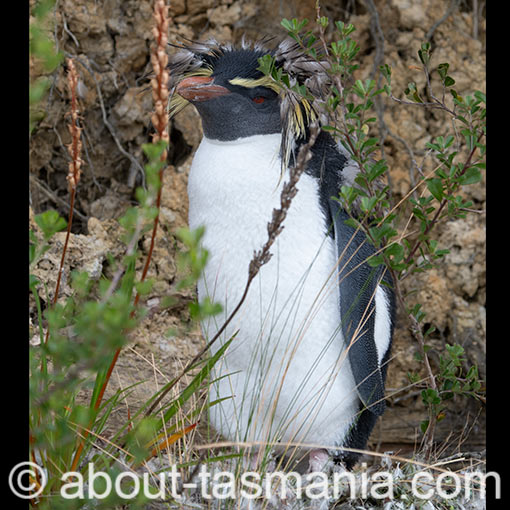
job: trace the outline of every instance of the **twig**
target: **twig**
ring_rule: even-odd
[[[71,98],[71,121],[68,127],[72,138],[71,142],[67,147],[71,158],[67,179],[70,191],[69,213],[68,218],[66,235],[62,252],[52,304],[55,305],[58,299],[61,281],[67,249],[71,231],[73,216],[76,190],[81,174],[81,167],[83,162],[80,157],[82,145],[81,140],[81,128],[78,124],[79,113],[77,99],[77,92],[78,76],[72,59],[67,59],[68,70],[67,81]],[[49,337],[50,329],[48,326],[44,343],[47,344]]]
[[[65,32],[69,35],[77,47],[78,49],[80,46],[80,45],[78,41],[72,32],[68,29],[66,18],[63,11],[61,11],[61,13],[63,24],[63,28]]]
[[[366,7],[370,11],[371,15],[370,32],[375,43],[376,47],[376,52],[373,65],[372,77],[374,77],[383,61],[384,57],[384,44],[385,40],[381,25],[380,24],[379,17],[377,9],[373,0],[365,0]]]
[[[479,35],[479,19],[483,14],[483,10],[485,6],[485,1],[483,1],[479,3],[478,0],[473,0],[473,37],[474,39],[478,39]]]
[[[443,103],[438,100],[433,96],[434,102],[418,102],[403,100],[398,98],[391,94],[391,99],[400,104],[411,106],[416,106],[433,109],[438,109],[446,111],[450,114],[455,118],[457,118],[457,114]]]
[[[442,17],[437,20],[431,27],[425,36],[425,41],[430,41],[432,38],[436,29],[456,10],[459,4],[459,0],[451,0],[450,4],[448,8]]]
[[[46,187],[46,185],[33,175],[30,175],[30,181],[43,193],[51,200],[56,204],[69,210],[69,203],[63,199],[56,195],[56,194]],[[77,210],[75,210],[73,214],[82,221],[86,223],[90,217],[84,215]]]

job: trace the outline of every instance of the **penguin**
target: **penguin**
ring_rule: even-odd
[[[214,354],[228,339],[233,339],[222,358],[214,366],[210,391],[209,419],[214,429],[226,439],[262,445],[302,445],[309,454],[309,471],[322,469],[330,458],[351,469],[359,459],[359,449],[364,449],[377,419],[385,410],[384,388],[394,329],[395,303],[392,278],[384,267],[371,267],[366,261],[375,251],[361,230],[346,224],[351,214],[338,198],[342,184],[354,186],[359,167],[343,144],[321,129],[311,149],[311,156],[301,177],[280,233],[271,249],[271,260],[261,267],[240,309],[219,340],[210,347]],[[205,227],[202,243],[209,255],[205,269],[196,287],[200,302],[207,298],[222,305],[222,313],[204,320],[201,325],[206,340],[212,338],[241,299],[246,285],[250,261],[267,240],[267,227],[274,209],[279,207],[281,190],[300,147],[309,140],[311,122],[321,124],[320,93],[315,100],[292,93],[292,84],[305,84],[312,92],[332,87],[324,65],[301,52],[296,42],[286,38],[275,48],[269,48],[266,41],[224,45],[213,39],[206,42],[181,44],[169,61],[171,98],[169,107],[171,117],[191,104],[199,114],[203,131],[203,138],[193,157],[188,182],[189,228]],[[271,54],[275,66],[286,74],[290,86],[283,87],[259,70],[261,58]]]

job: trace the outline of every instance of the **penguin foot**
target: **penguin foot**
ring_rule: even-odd
[[[316,472],[320,472],[324,471],[329,461],[329,452],[325,449],[314,449],[309,452],[309,467],[308,472],[311,473]]]

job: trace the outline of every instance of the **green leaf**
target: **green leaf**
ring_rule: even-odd
[[[167,146],[167,142],[165,140],[161,140],[155,143],[150,143],[142,144],[142,149],[145,154],[149,160],[154,162],[159,160]]]
[[[358,79],[359,80],[356,80],[352,88],[353,92],[357,95],[362,99],[364,99],[366,95],[366,92],[365,87],[362,81]]]
[[[414,372],[407,372],[407,376],[410,383],[415,384],[419,382],[420,380],[421,379],[419,374]]]
[[[177,230],[176,235],[179,239],[182,242],[189,248],[193,248],[197,246],[200,240],[203,236],[205,232],[205,226],[200,226],[192,230],[186,227],[182,227]]]
[[[368,258],[367,259],[366,261],[370,267],[377,267],[384,264],[385,263],[384,258],[382,254],[378,255],[374,255]]]
[[[419,103],[423,103],[423,101],[419,95],[416,84],[415,82],[409,82],[407,87],[404,92],[409,98],[414,100],[414,101]]]
[[[446,76],[445,81],[444,79],[444,84],[446,87],[450,87],[454,85],[455,84],[455,80],[451,77],[450,76]]]
[[[462,185],[467,185],[474,184],[478,182],[482,179],[482,176],[479,169],[475,166],[471,166],[460,176],[457,178],[457,182]]]
[[[259,58],[258,61],[259,65],[258,70],[262,72],[262,73],[266,75],[270,75],[274,67],[274,60],[272,56],[268,54]]]
[[[447,136],[445,141],[444,142],[444,147],[445,149],[450,147],[453,143],[455,138],[454,137],[453,135],[448,135],[450,136]]]
[[[137,292],[140,296],[144,296],[148,294],[152,289],[154,283],[154,279],[148,278],[146,280],[138,282],[135,283],[135,288]]]
[[[435,326],[431,325],[424,333],[425,338],[426,337],[432,334],[436,330]]]
[[[392,71],[391,67],[387,64],[384,64],[379,67],[380,70],[386,80],[389,86],[391,83],[391,75]]]
[[[452,359],[459,362],[460,364],[460,358],[465,352],[464,348],[461,345],[457,344],[449,345],[451,344],[446,344],[445,346]]]
[[[371,182],[375,180],[375,179],[379,177],[387,170],[387,166],[386,161],[385,159],[381,159],[376,162],[376,163],[372,165],[368,165],[368,175],[367,177],[370,183]],[[376,142],[378,141],[376,138]]]
[[[35,292],[35,288],[39,282],[39,281],[35,275],[29,274],[29,288],[34,292]]]
[[[374,207],[377,202],[377,197],[362,197],[361,200],[361,210],[365,212],[370,212]]]
[[[401,260],[402,260],[405,251],[403,246],[397,243],[393,243],[385,249],[385,254],[390,257],[392,258],[392,262],[397,263]]]
[[[418,52],[419,57],[421,61],[425,66],[429,64],[430,58],[430,50],[431,46],[429,42],[425,42],[421,44],[421,48]]]
[[[422,312],[421,309],[422,305],[418,303],[408,312],[413,315],[418,322],[422,321],[426,315],[426,313]]]
[[[427,187],[430,192],[438,201],[442,200],[444,196],[443,189],[443,182],[441,179],[437,178],[431,178],[426,181]]]
[[[280,23],[283,28],[288,31],[292,31],[293,30],[293,26],[292,22],[285,18],[280,22]]]
[[[73,270],[71,274],[72,280],[71,285],[73,289],[78,295],[84,298],[88,295],[92,287],[92,281],[89,275],[86,271],[81,271]]]
[[[312,46],[316,41],[317,40],[315,36],[311,35],[310,35],[307,40],[306,43],[307,48],[310,49]]]
[[[67,222],[64,218],[60,217],[58,213],[54,210],[49,210],[35,216],[35,221],[42,231],[46,241],[50,239],[55,233],[61,231],[67,227]]]
[[[346,37],[352,33],[355,29],[355,27],[351,24],[346,25],[341,21],[337,21],[336,20],[335,25],[337,29],[342,35],[344,37]]]
[[[454,89],[450,89],[450,92],[454,99],[454,103],[455,101],[457,105],[458,104],[462,105],[463,101],[464,101],[462,96],[459,95]]]
[[[328,26],[329,22],[329,18],[325,16],[321,16],[319,20],[318,20],[320,25],[324,28],[326,28]]]
[[[356,219],[351,217],[351,218],[346,219],[344,222],[344,224],[353,228],[356,229],[360,227],[360,224]]]
[[[222,312],[223,309],[221,304],[212,302],[210,298],[206,297],[201,303],[193,302],[189,303],[190,315],[192,319],[201,321],[208,317],[216,315]]]
[[[375,146],[378,142],[378,138],[374,137],[371,137],[364,141],[362,145],[362,150],[366,150],[368,148]]]
[[[422,399],[425,405],[437,405],[441,403],[441,399],[437,391],[431,388],[427,388],[421,392]]]
[[[356,188],[348,186],[342,185],[341,187],[340,194],[340,198],[343,199],[344,203],[348,205],[351,205],[358,195],[357,190]],[[339,199],[335,198],[335,200],[341,201]]]
[[[389,223],[385,223],[379,227],[372,227],[369,229],[372,237],[377,243],[381,241],[385,236],[387,240],[397,235],[397,232]]]
[[[308,23],[308,19],[304,19],[300,22],[296,17],[291,20],[284,18],[281,22],[282,27],[286,29],[289,32],[296,34],[302,30]]]
[[[486,103],[486,95],[480,91],[475,91],[474,94],[476,98],[480,101],[484,103]]]
[[[442,80],[444,81],[445,77],[446,78],[449,67],[449,64],[447,63],[440,63],[438,67],[438,72]]]
[[[475,380],[478,379],[478,369],[476,365],[472,365],[469,369],[466,375],[466,379],[471,379]]]

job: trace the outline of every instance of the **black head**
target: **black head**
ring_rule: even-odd
[[[212,139],[229,141],[254,135],[277,133],[281,132],[280,110],[280,98],[268,79],[257,69],[260,65],[258,59],[268,52],[249,48],[228,49],[203,55],[203,64],[197,74],[185,78],[177,84],[175,92],[180,96],[194,105],[200,114],[205,136]]]
[[[203,43],[194,43],[178,46],[180,50],[169,57],[170,80],[169,87],[172,91],[172,98],[170,102],[170,116],[174,115],[191,102],[200,113],[205,134],[208,138],[227,141],[259,134],[282,133],[280,150],[282,173],[294,161],[293,156],[300,145],[306,141],[312,125],[330,124],[327,107],[329,94],[334,86],[328,62],[321,50],[321,44],[316,44],[313,58],[293,39],[289,37],[280,42],[276,48],[269,48],[264,41],[254,42],[243,41],[239,49],[212,39]],[[354,185],[359,169],[357,164],[349,158],[349,153],[326,132],[321,130],[312,149],[312,156],[305,171],[320,181],[321,200],[327,212],[330,196],[337,196],[340,184]],[[274,56],[274,66],[286,76],[285,85],[278,83],[258,70],[260,58],[268,54]],[[305,85],[310,94],[304,97],[296,85]],[[357,199],[354,204],[355,214],[362,213]]]
[[[282,133],[281,147],[282,167],[286,169],[295,146],[306,139],[310,123],[319,123],[322,106],[333,85],[328,72],[328,64],[303,52],[299,44],[289,37],[273,48],[267,46],[268,41],[254,42],[243,41],[238,48],[212,40],[202,43],[193,43],[180,46],[181,50],[171,56],[169,62],[172,97],[170,104],[171,117],[191,102],[196,107],[201,116],[205,135],[210,139],[229,140],[260,134]],[[274,65],[287,77],[285,86],[259,71],[259,58],[269,54],[274,57]],[[304,98],[300,95],[298,84],[305,84],[313,97]],[[320,47],[315,53],[320,56]]]

